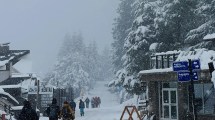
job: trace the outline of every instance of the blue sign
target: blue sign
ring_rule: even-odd
[[[190,72],[178,72],[178,81],[183,82],[188,82],[190,79]]]
[[[194,59],[196,60],[192,60],[192,68],[193,70],[197,70],[201,69],[200,66],[200,60],[198,59]]]
[[[182,82],[186,82],[190,81],[190,72],[178,72],[178,81]],[[198,75],[197,72],[193,72],[192,80],[193,79],[195,81],[199,80],[198,79]]]
[[[188,70],[188,64],[190,64],[186,61],[181,61],[179,62],[174,62],[173,65],[173,71],[183,71]]]
[[[193,72],[193,76],[192,79],[197,81],[198,80],[198,76],[197,72]]]

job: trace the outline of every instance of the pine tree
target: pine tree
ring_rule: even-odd
[[[112,44],[113,50],[113,63],[115,70],[116,71],[117,71],[122,68],[123,64],[122,66],[123,60],[122,62],[122,57],[125,53],[124,48],[125,39],[129,32],[133,21],[134,19],[134,12],[132,8],[134,7],[134,1],[136,0],[121,0],[120,5],[119,3],[119,8],[117,10],[118,15],[119,15],[115,20],[113,31],[113,35],[114,41]]]
[[[187,36],[186,37],[185,42],[189,45],[189,49],[202,48],[206,48],[211,49],[213,47],[213,43],[212,45],[211,41],[204,41],[202,42],[203,37],[207,35],[208,34],[215,33],[215,0],[199,0],[197,6],[196,10],[195,10],[197,15],[198,21],[194,23],[198,25],[195,28],[188,32]]]
[[[165,0],[167,1],[160,1],[159,3],[160,9],[161,7],[160,12],[158,10],[157,15],[157,19],[155,22],[156,26],[156,36],[157,40],[160,44],[159,48],[158,48],[160,52],[163,51],[175,50],[180,49],[185,46],[184,41],[185,38],[187,33],[188,32],[192,29],[195,28],[196,24],[193,24],[197,21],[196,18],[195,12],[196,4],[196,0],[188,0],[190,1],[184,0],[173,0],[175,1],[169,0]]]
[[[61,48],[58,55],[57,61],[52,72],[49,73],[49,76],[47,76],[46,80],[48,80],[50,84],[57,86],[57,85],[63,87],[71,87],[75,89],[88,89],[89,83],[89,75],[85,70],[83,65],[84,61],[85,46],[83,42],[83,39],[81,34],[73,34],[71,38],[69,35],[66,35]]]

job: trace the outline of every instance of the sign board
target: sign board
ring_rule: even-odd
[[[41,107],[47,107],[52,103],[53,95],[51,94],[42,94],[41,97]]]
[[[188,72],[178,72],[178,81],[183,82],[188,82],[190,79],[190,73]]]
[[[186,82],[190,81],[190,72],[178,72],[178,81],[182,82]],[[193,72],[192,80],[193,79],[194,80],[198,80],[198,76],[197,72]]]
[[[38,87],[40,88],[39,93],[40,94],[53,94],[53,87],[42,86]],[[28,90],[28,94],[37,94],[37,86],[29,86]]]
[[[184,71],[188,70],[188,64],[190,64],[186,61],[181,61],[179,62],[174,62],[173,65],[173,71]]]
[[[37,94],[37,86],[28,86],[28,94]]]
[[[197,81],[198,80],[198,76],[197,72],[193,72],[193,76],[192,79]]]
[[[41,86],[40,88],[40,92],[38,93],[43,94],[53,94],[53,87]]]
[[[198,59],[194,59],[196,60],[192,60],[192,68],[193,70],[197,70],[201,69],[200,66],[200,60]]]

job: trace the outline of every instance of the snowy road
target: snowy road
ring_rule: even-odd
[[[119,104],[117,99],[119,98],[116,95],[109,92],[107,87],[105,87],[106,82],[104,81],[98,81],[95,86],[97,86],[92,90],[90,91],[89,95],[87,95],[90,99],[94,96],[99,96],[101,99],[101,107],[99,108],[93,108],[85,109],[85,116],[81,117],[78,108],[76,108],[76,119],[74,120],[119,120],[121,115],[124,108],[120,105]],[[42,118],[39,120],[49,120],[46,118]]]

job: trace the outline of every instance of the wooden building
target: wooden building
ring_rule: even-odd
[[[148,70],[144,70],[139,72],[140,81],[146,83],[147,85],[149,108],[149,112],[156,115],[156,120],[189,120],[190,116],[189,115],[191,103],[189,98],[192,95],[190,91],[190,82],[178,82],[178,73],[174,71],[173,72],[172,63],[176,61],[188,61],[188,59],[199,59],[201,63],[201,69],[197,71],[198,76],[198,80],[194,81],[194,100],[196,115],[197,120],[215,120],[215,95],[214,86],[211,80],[211,74],[208,68],[208,63],[215,60],[215,51],[203,49],[199,49],[194,51],[171,51],[163,53],[157,53],[151,57],[151,68],[153,69]]]

